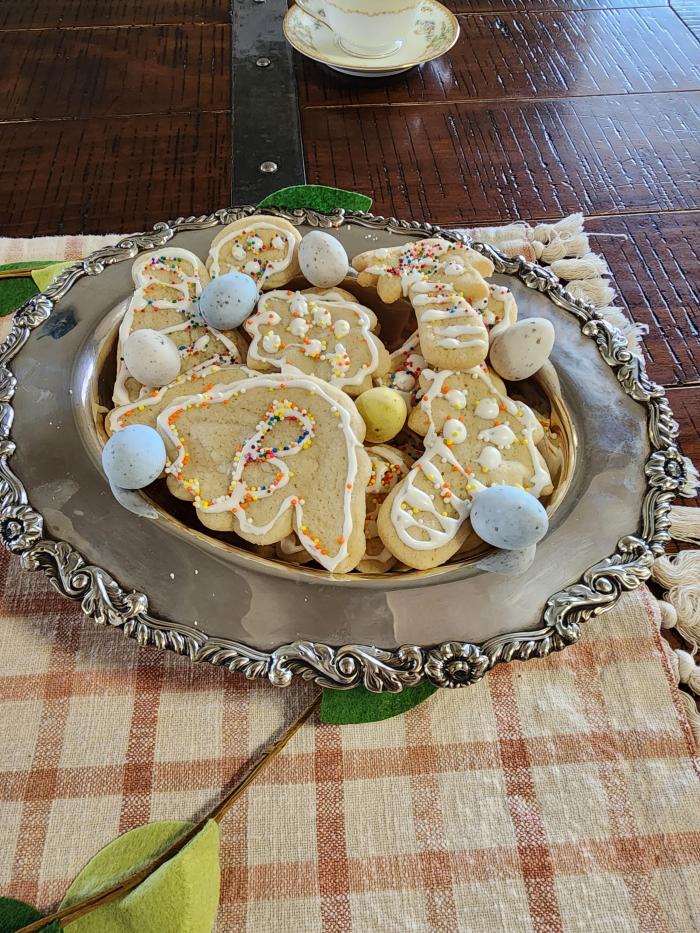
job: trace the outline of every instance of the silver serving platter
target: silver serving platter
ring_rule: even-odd
[[[28,301],[15,316],[12,332],[0,349],[0,536],[26,570],[43,570],[60,592],[76,600],[94,621],[119,628],[142,645],[153,645],[284,686],[298,676],[329,687],[397,691],[426,679],[441,687],[466,686],[499,662],[545,656],[578,640],[583,622],[611,608],[621,595],[649,577],[653,561],[668,540],[670,503],[685,482],[685,466],[674,441],[678,430],[662,388],[649,381],[641,358],[629,350],[625,338],[588,305],[570,296],[552,273],[521,258],[509,259],[484,243],[471,244],[493,260],[502,282],[514,291],[521,315],[551,318],[558,334],[552,360],[579,445],[570,484],[530,570],[516,577],[490,573],[467,561],[424,572],[342,576],[269,560],[185,527],[161,509],[157,520],[136,517],[116,503],[100,470],[100,440],[95,428],[95,390],[108,341],[131,290],[131,261],[141,252],[174,242],[204,257],[219,226],[255,212],[251,206],[156,225],[153,231],[128,237],[71,267],[45,292]],[[325,228],[342,240],[349,254],[397,243],[397,237],[457,236],[430,225],[356,213],[270,210],[302,229]]]

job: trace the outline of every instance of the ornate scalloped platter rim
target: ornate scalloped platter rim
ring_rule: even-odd
[[[56,305],[81,278],[100,274],[113,264],[133,259],[140,251],[161,247],[179,232],[205,230],[255,212],[247,206],[156,225],[151,233],[136,234],[96,253],[64,272],[46,292],[30,300],[15,316],[12,332],[0,349],[0,535],[6,547],[19,556],[25,570],[43,570],[62,594],[79,601],[84,612],[99,624],[111,624],[138,641],[229,668],[251,678],[267,678],[273,685],[286,686],[297,676],[330,687],[348,689],[360,684],[373,691],[398,691],[425,678],[442,687],[462,687],[478,680],[497,662],[542,657],[579,639],[581,622],[610,609],[625,590],[632,589],[649,577],[654,557],[662,552],[668,537],[670,503],[685,482],[684,463],[675,444],[678,429],[662,388],[649,381],[642,360],[628,350],[625,338],[591,307],[571,297],[550,272],[521,258],[509,259],[483,243],[473,246],[493,258],[498,272],[518,279],[578,320],[583,335],[593,340],[625,395],[646,408],[647,432],[651,450],[644,467],[646,480],[639,530],[621,537],[614,552],[588,568],[577,582],[549,596],[542,614],[543,627],[529,631],[501,633],[478,644],[452,639],[434,647],[410,644],[390,649],[355,643],[336,648],[307,638],[263,651],[240,642],[206,634],[192,625],[159,619],[150,613],[147,595],[125,589],[104,569],[89,563],[68,542],[44,538],[44,519],[30,504],[26,488],[9,466],[16,447],[11,437],[16,381],[8,365],[24,347],[32,331],[47,321]],[[283,215],[296,224],[333,229],[347,224],[373,230],[417,236],[446,233],[431,225],[341,211],[328,214],[299,210],[267,209],[268,213]]]

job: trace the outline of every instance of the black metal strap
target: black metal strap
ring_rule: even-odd
[[[232,68],[233,96],[232,130],[233,136],[232,203],[256,203],[272,191],[286,186],[306,183],[299,109],[291,48],[283,36],[282,23],[288,7],[287,0],[232,0],[233,53]]]

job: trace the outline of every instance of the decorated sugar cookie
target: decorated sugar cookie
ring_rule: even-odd
[[[427,364],[421,352],[418,332],[416,330],[404,343],[401,347],[390,354],[390,369],[384,376],[374,378],[375,385],[383,385],[398,391],[406,402],[409,409],[414,406],[421,392],[419,378],[422,371]]]
[[[292,224],[282,218],[265,215],[254,215],[233,222],[222,229],[211,243],[207,265],[210,276],[214,278],[232,271],[245,273],[254,280],[259,290],[280,288],[300,273],[298,258],[298,248],[302,236]]]
[[[378,323],[372,311],[345,296],[349,294],[340,289],[329,290],[310,289],[299,292],[277,290],[265,293],[259,301],[257,312],[246,322],[245,329],[252,338],[247,359],[249,367],[263,371],[277,370],[305,372],[322,379],[355,396],[372,386],[372,376],[385,374],[389,367],[389,355],[380,340],[372,332]]]
[[[465,373],[424,371],[420,379],[425,393],[409,419],[410,428],[425,436],[425,452],[406,477],[391,493],[381,508],[378,523],[379,533],[387,549],[401,561],[416,569],[427,569],[441,564],[460,549],[470,534],[469,514],[473,498],[482,490],[495,484],[506,484],[522,488],[537,499],[552,492],[550,475],[545,462],[536,445],[543,438],[543,428],[530,408],[509,398],[501,379],[483,364]]]
[[[244,539],[260,545],[278,543],[294,531],[307,551],[327,570],[340,573],[354,569],[364,553],[365,490],[371,473],[370,461],[362,445],[365,427],[350,398],[337,388],[307,375],[265,374],[178,399],[158,415],[157,426],[168,448],[168,487],[178,497],[192,502],[203,525],[219,531],[234,531]]]
[[[105,429],[110,436],[134,423],[154,427],[161,411],[179,397],[200,393],[209,390],[215,385],[227,385],[234,381],[249,377],[253,374],[245,367],[213,359],[205,365],[181,375],[169,385],[149,390],[134,401],[113,409],[105,418]]]
[[[222,332],[206,325],[198,315],[197,301],[208,278],[207,271],[197,256],[185,249],[165,247],[161,250],[140,256],[133,265],[132,274],[136,288],[119,328],[117,375],[112,399],[116,405],[124,405],[137,398],[143,389],[162,384],[160,380],[172,375],[177,369],[169,370],[171,352],[164,355],[162,345],[164,337],[174,345],[179,356],[179,372],[183,373],[209,363],[214,358],[227,363],[241,361],[240,346],[244,346],[242,339],[236,332]],[[129,370],[124,358],[124,350],[128,343],[138,376],[137,380]],[[152,336],[129,342],[129,338],[141,330],[148,330]],[[153,373],[153,381],[146,381],[149,372]],[[159,354],[158,340],[162,346]]]
[[[481,314],[488,306],[489,287],[482,276],[493,274],[493,265],[490,260],[465,245],[440,238],[431,238],[388,249],[379,249],[361,254],[353,259],[353,266],[359,272],[358,281],[362,286],[376,283],[379,296],[386,302],[396,301],[402,294],[409,298],[416,313],[422,354],[429,364],[437,368],[468,369],[484,360],[488,351],[488,333]]]
[[[377,523],[380,507],[390,492],[408,472],[413,462],[410,457],[393,447],[386,445],[375,445],[366,449],[372,463],[372,472],[366,491],[366,512],[365,525],[366,551],[357,568],[362,573],[383,573],[388,571],[397,563],[396,559],[385,547],[378,534]]]

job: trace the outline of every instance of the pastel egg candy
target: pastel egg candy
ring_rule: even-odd
[[[319,231],[312,231],[303,237],[298,249],[298,260],[302,275],[315,287],[331,287],[341,284],[347,275],[349,266],[348,256],[344,247],[338,240],[329,234]]]
[[[231,330],[239,326],[252,314],[258,299],[258,290],[254,281],[250,276],[240,272],[232,271],[217,277],[210,281],[203,289],[199,299],[199,312],[205,323],[217,330]]]
[[[164,442],[156,430],[146,425],[133,424],[111,436],[102,451],[102,464],[104,472],[111,485],[130,490],[143,488],[157,479],[163,471],[166,461],[166,452]]]
[[[511,551],[525,549],[540,541],[548,531],[548,517],[542,504],[533,496],[521,488],[505,485],[494,485],[478,492],[474,497],[470,513],[470,519],[474,532],[487,543],[498,548]]]
[[[132,332],[124,343],[122,351],[124,362],[131,376],[144,386],[165,386],[177,378],[180,372],[181,360],[179,352],[175,344],[164,334],[155,330],[144,328]]]
[[[394,389],[384,386],[368,389],[358,396],[355,401],[359,412],[366,424],[366,440],[375,443],[383,443],[395,437],[402,428],[406,420],[408,412],[406,403],[402,395]]]
[[[534,317],[518,321],[494,339],[489,351],[489,357],[492,368],[504,379],[511,381],[519,381],[530,377],[541,368],[548,359],[554,345],[555,331],[550,321],[544,318]]]

